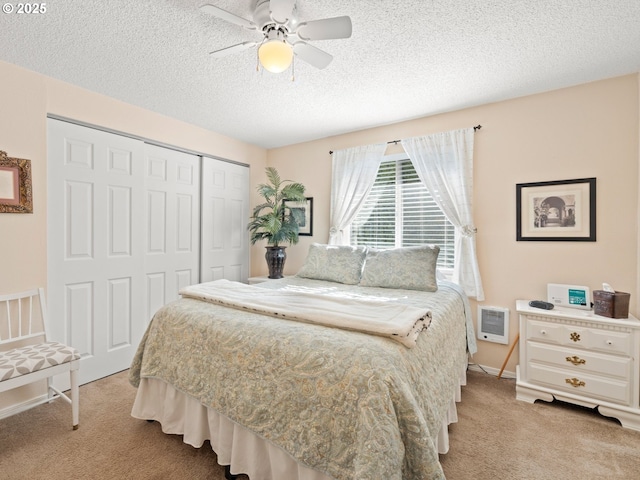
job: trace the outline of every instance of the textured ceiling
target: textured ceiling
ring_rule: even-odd
[[[5,61],[253,144],[271,148],[458,109],[640,71],[640,0],[349,0],[297,0],[300,21],[347,15],[353,20],[353,36],[348,39],[310,42],[335,57],[325,70],[318,70],[301,61],[295,61],[295,76],[256,71],[256,49],[220,59],[212,58],[208,52],[255,38],[257,34],[202,13],[197,7],[208,2],[250,20],[255,0],[50,0],[45,14],[0,14],[0,60]]]

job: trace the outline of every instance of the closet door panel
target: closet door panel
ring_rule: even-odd
[[[146,144],[145,149],[146,175],[145,179],[146,197],[145,219],[143,223],[146,227],[146,250],[144,254],[144,268],[148,286],[145,316],[149,322],[159,307],[178,298],[178,291],[186,282],[197,283],[199,279],[200,197],[200,157],[162,147]]]
[[[177,298],[179,288],[199,281],[200,253],[200,157],[148,144],[140,140],[54,119],[48,119],[48,279],[47,295],[50,321],[50,338],[75,346],[81,353],[80,383],[86,383],[128,368],[148,323],[156,311],[164,304]],[[63,389],[68,388],[68,379],[61,377],[55,381]]]
[[[210,281],[223,278],[247,283],[249,268],[249,237],[246,227],[249,220],[249,167],[211,158],[204,157],[202,167],[202,226],[201,281]]]
[[[47,299],[50,320],[49,334],[52,339],[73,345],[81,354],[80,382],[85,383],[127,368],[147,324],[141,306],[136,300],[143,292],[143,260],[141,249],[143,230],[137,221],[143,214],[144,187],[142,169],[144,162],[144,144],[133,139],[57,120],[48,119],[48,237],[48,276]],[[59,378],[60,388],[65,388],[68,378]]]

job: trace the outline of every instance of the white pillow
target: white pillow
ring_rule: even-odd
[[[415,247],[405,247],[387,250],[381,250],[369,249],[367,254],[360,284],[362,286],[417,290],[432,292],[437,291],[436,267],[439,250],[438,245],[426,245]]]
[[[359,284],[367,249],[364,247],[359,247],[328,245],[313,243],[310,247],[305,263],[301,269],[297,274],[297,276],[306,278],[336,282],[347,284]]]

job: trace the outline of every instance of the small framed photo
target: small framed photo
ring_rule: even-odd
[[[312,236],[313,232],[313,197],[307,197],[304,202],[284,201],[285,205],[292,210],[298,210],[299,214],[297,218],[301,219],[299,225],[299,236]]]
[[[516,241],[596,241],[596,178],[576,179],[516,184]]]
[[[5,152],[0,151],[0,213],[33,213],[32,194],[31,164],[30,160],[14,158],[9,158]]]

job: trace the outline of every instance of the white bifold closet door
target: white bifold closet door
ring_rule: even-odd
[[[54,119],[48,119],[48,279],[47,296],[50,338],[72,345],[81,352],[80,382],[85,383],[128,368],[147,325],[158,308],[177,298],[179,288],[199,281],[200,251],[200,157],[148,144],[143,141]]]
[[[238,164],[219,161],[213,158],[203,157],[202,170],[202,217],[201,282],[223,279],[244,282],[248,282],[249,264],[249,235],[247,229],[250,214],[249,209],[249,168]]]
[[[200,245],[200,157],[153,145],[146,145],[145,164],[145,213],[143,219],[145,234],[144,246],[145,316],[147,322],[160,307],[178,298],[178,292],[180,288],[199,282]]]

